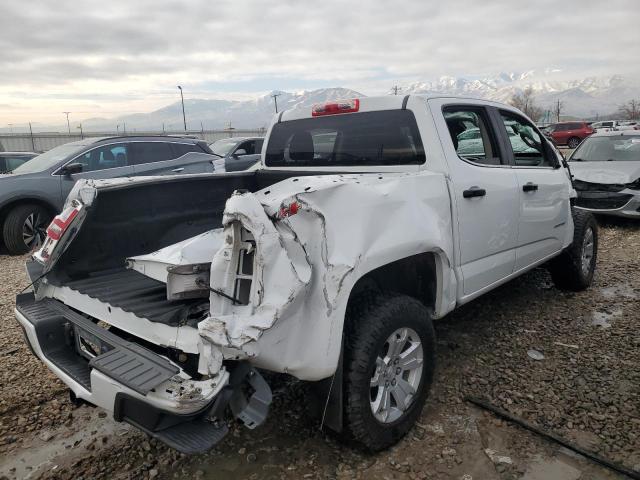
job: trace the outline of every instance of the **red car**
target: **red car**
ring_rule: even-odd
[[[568,147],[573,149],[577,147],[583,139],[595,133],[595,130],[586,122],[563,122],[551,125],[547,129],[547,135],[550,136],[556,145],[567,145]]]

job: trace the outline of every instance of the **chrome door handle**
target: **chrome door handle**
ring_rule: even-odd
[[[184,167],[181,167],[173,169],[170,171],[177,173],[179,173],[183,171],[184,169]]]

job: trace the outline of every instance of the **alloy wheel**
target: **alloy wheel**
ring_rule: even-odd
[[[375,368],[370,383],[370,403],[372,412],[377,420],[382,423],[391,423],[399,419],[414,401],[422,377],[424,353],[420,337],[412,328],[399,328],[388,337],[376,359]]]

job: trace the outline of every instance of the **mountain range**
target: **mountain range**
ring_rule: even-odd
[[[528,88],[533,88],[535,104],[550,111],[559,99],[562,103],[563,116],[589,118],[614,114],[621,105],[632,99],[640,99],[640,82],[618,75],[603,77],[590,77],[574,80],[564,80],[559,71],[546,70],[515,73],[501,73],[492,76],[478,77],[469,76],[459,77],[444,76],[432,81],[417,82],[399,86],[399,95],[411,93],[460,96],[469,96],[507,102],[516,94]],[[365,96],[361,93],[345,88],[325,88],[310,91],[294,92],[275,91],[250,100],[185,99],[185,106],[188,130],[234,128],[256,129],[268,126],[274,115],[274,94],[280,110],[298,107],[311,107],[314,103]],[[168,131],[178,131],[183,128],[181,102],[176,102],[153,112],[132,114],[111,119],[96,118],[84,120],[82,124],[85,131],[113,131],[116,124],[126,125],[126,131],[160,131],[164,127]]]

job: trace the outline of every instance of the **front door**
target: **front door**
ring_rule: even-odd
[[[518,187],[519,223],[515,267],[515,271],[520,270],[545,259],[561,250],[568,230],[571,226],[569,197],[571,193],[566,171],[560,165],[558,158],[553,158],[554,151],[544,146],[545,139],[527,119],[511,111],[499,110],[499,116],[505,133],[509,140],[508,144],[510,148],[508,154],[512,156]]]
[[[465,105],[463,101],[458,102],[452,99],[430,99],[430,104],[450,170],[454,200],[453,205],[456,212],[459,244],[458,262],[463,280],[463,291],[458,293],[462,296],[472,295],[510,275],[514,268],[519,209],[516,174],[501,150],[497,136],[486,108],[475,105]]]

